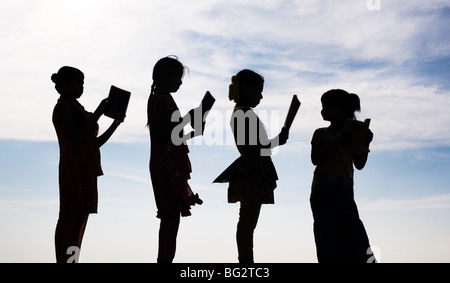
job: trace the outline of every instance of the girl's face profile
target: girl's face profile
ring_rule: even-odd
[[[182,70],[177,72],[172,72],[168,75],[165,83],[167,88],[168,88],[169,92],[174,92],[178,91],[178,90],[182,84],[183,72]]]
[[[260,102],[263,97],[262,95],[263,89],[263,84],[262,84],[247,88],[245,91],[246,92],[245,97],[246,97],[245,101],[248,106],[253,108],[257,106]]]
[[[70,80],[69,81],[66,85],[65,83],[66,92],[67,96],[68,96],[73,99],[77,99],[81,97],[83,93],[84,89],[84,78],[82,77],[78,78],[74,78]]]
[[[329,100],[326,100],[322,102],[322,107],[321,114],[323,118],[323,120],[328,121],[336,120],[337,119],[341,116],[342,116],[342,110],[341,112],[337,104],[337,103],[334,102]]]

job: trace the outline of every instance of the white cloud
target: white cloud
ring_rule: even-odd
[[[363,200],[365,199],[358,200],[358,205],[360,210],[381,211],[396,211],[429,210],[446,210],[450,209],[450,194],[445,194],[441,195],[433,195],[418,199],[390,199],[368,200]]]
[[[444,39],[439,37],[447,30],[443,27],[434,30],[432,36],[428,31],[445,20],[439,10],[450,5],[448,1],[437,1],[430,3],[406,3],[398,1],[382,1],[381,11],[368,11],[365,2],[345,1],[334,2],[316,1],[279,1],[198,1],[194,3],[185,1],[94,1],[52,1],[9,3],[2,8],[1,32],[5,43],[0,48],[3,64],[0,68],[0,81],[4,90],[0,112],[1,139],[56,140],[50,114],[57,97],[49,76],[63,65],[72,65],[80,68],[85,74],[85,94],[80,100],[87,109],[93,111],[102,98],[106,96],[111,84],[130,90],[132,95],[126,120],[113,137],[112,141],[131,142],[147,142],[146,115],[146,103],[151,83],[151,71],[154,63],[162,56],[175,54],[192,70],[176,97],[181,108],[193,107],[208,89],[217,99],[215,109],[224,112],[233,107],[227,96],[229,77],[241,68],[253,68],[263,74],[266,79],[265,97],[259,108],[278,108],[282,116],[293,93],[299,94],[302,104],[294,129],[298,135],[304,136],[315,128],[326,124],[320,118],[320,94],[331,88],[343,88],[361,95],[363,106],[362,116],[371,116],[375,135],[374,146],[381,150],[421,147],[427,145],[448,146],[449,120],[446,110],[449,106],[449,91],[432,85],[417,85],[417,77],[408,70],[401,69],[405,61],[421,62],[418,53],[425,54],[427,59],[450,55],[450,48]],[[101,119],[103,130],[111,122],[107,119]],[[424,45],[424,39],[436,39],[436,43]]]

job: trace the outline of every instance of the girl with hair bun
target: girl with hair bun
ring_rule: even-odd
[[[236,145],[240,156],[213,181],[219,183],[229,182],[228,193],[228,203],[240,202],[239,218],[237,226],[236,237],[238,252],[238,259],[240,263],[254,263],[253,244],[253,236],[258,220],[262,204],[274,204],[274,190],[277,185],[278,176],[271,158],[271,149],[277,146],[285,144],[288,138],[288,130],[283,128],[278,136],[270,140],[264,125],[253,110],[261,101],[264,82],[264,78],[252,70],[244,69],[232,77],[229,89],[229,99],[236,103],[233,112],[230,123],[233,132]]]
[[[310,201],[314,222],[313,227],[318,261],[322,263],[351,262],[357,263],[375,262],[364,226],[359,217],[358,210],[354,198],[354,181],[353,177],[354,171],[353,166],[359,170],[363,169],[366,163],[369,151],[369,145],[373,138],[373,134],[368,128],[365,143],[365,148],[361,154],[355,154],[343,151],[341,146],[348,143],[351,137],[343,133],[344,125],[347,119],[356,119],[355,112],[361,110],[359,96],[341,89],[333,89],[324,93],[321,98],[322,106],[321,114],[324,120],[331,122],[329,127],[316,129],[312,138],[311,161],[316,166],[314,174],[311,191]]]
[[[56,131],[60,151],[59,170],[59,198],[60,202],[59,215],[55,233],[55,241],[56,259],[57,263],[77,262],[89,214],[97,212],[98,199],[97,182],[97,177],[103,174],[100,159],[100,147],[108,141],[121,122],[116,119],[102,135],[98,136],[99,127],[97,122],[107,107],[107,99],[103,99],[94,113],[86,111],[77,99],[83,95],[84,75],[78,68],[64,66],[56,73],[51,76],[51,80],[60,96],[53,110],[52,121]],[[75,258],[72,256],[75,251]]]

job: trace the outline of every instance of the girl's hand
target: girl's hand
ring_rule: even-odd
[[[286,144],[287,140],[289,136],[289,131],[284,127],[283,127],[280,132],[279,137],[279,145],[283,145]]]
[[[104,114],[107,108],[108,102],[108,98],[106,98],[102,100],[99,105],[97,109],[98,109],[101,114]]]
[[[368,146],[371,142],[373,139],[373,132],[369,129],[368,128],[367,137],[366,135],[365,145]]]
[[[191,126],[194,130],[195,134],[195,136],[199,135],[203,135],[205,129],[205,125],[206,123],[203,119],[201,109],[197,107],[197,108],[192,109],[188,112],[190,117],[190,122]]]
[[[95,116],[96,122],[100,117],[100,116],[104,114],[107,108],[108,103],[108,99],[106,98],[102,100],[97,108],[94,113],[94,118]]]

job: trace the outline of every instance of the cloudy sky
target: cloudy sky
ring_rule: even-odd
[[[111,84],[132,92],[126,120],[102,149],[102,163],[105,175],[99,178],[99,213],[90,217],[85,235],[80,262],[156,262],[158,222],[148,169],[149,139],[146,125],[146,104],[151,84],[151,71],[157,60],[168,55],[175,55],[190,69],[180,89],[174,96],[183,113],[198,104],[208,89],[216,99],[205,135],[190,141],[190,156],[193,166],[191,185],[206,203],[193,208],[191,217],[182,218],[176,262],[238,262],[234,237],[239,205],[226,203],[226,184],[212,184],[212,180],[239,155],[231,140],[228,120],[233,104],[226,98],[231,75],[245,68],[253,69],[265,77],[264,99],[255,110],[264,120],[272,136],[276,135],[282,126],[292,95],[297,94],[302,104],[286,145],[277,149],[273,157],[280,178],[275,194],[275,204],[263,206],[255,237],[255,261],[260,262],[316,262],[309,197],[313,166],[310,161],[310,141],[314,129],[328,125],[320,116],[320,95],[329,89],[341,88],[360,95],[362,107],[359,119],[371,118],[374,137],[368,162],[364,170],[355,172],[355,197],[371,243],[381,262],[450,262],[450,175],[450,82],[450,1],[351,0],[343,1],[284,1],[280,0],[240,1],[199,0],[195,1],[91,0],[67,1],[57,0],[1,0],[0,21],[1,46],[0,77],[2,96],[0,113],[0,262],[54,262],[53,240],[58,211],[58,145],[50,116],[58,96],[49,77],[63,65],[78,67],[85,75],[85,92],[79,101],[91,112],[107,94]],[[102,116],[100,126],[104,130],[112,120]]]

